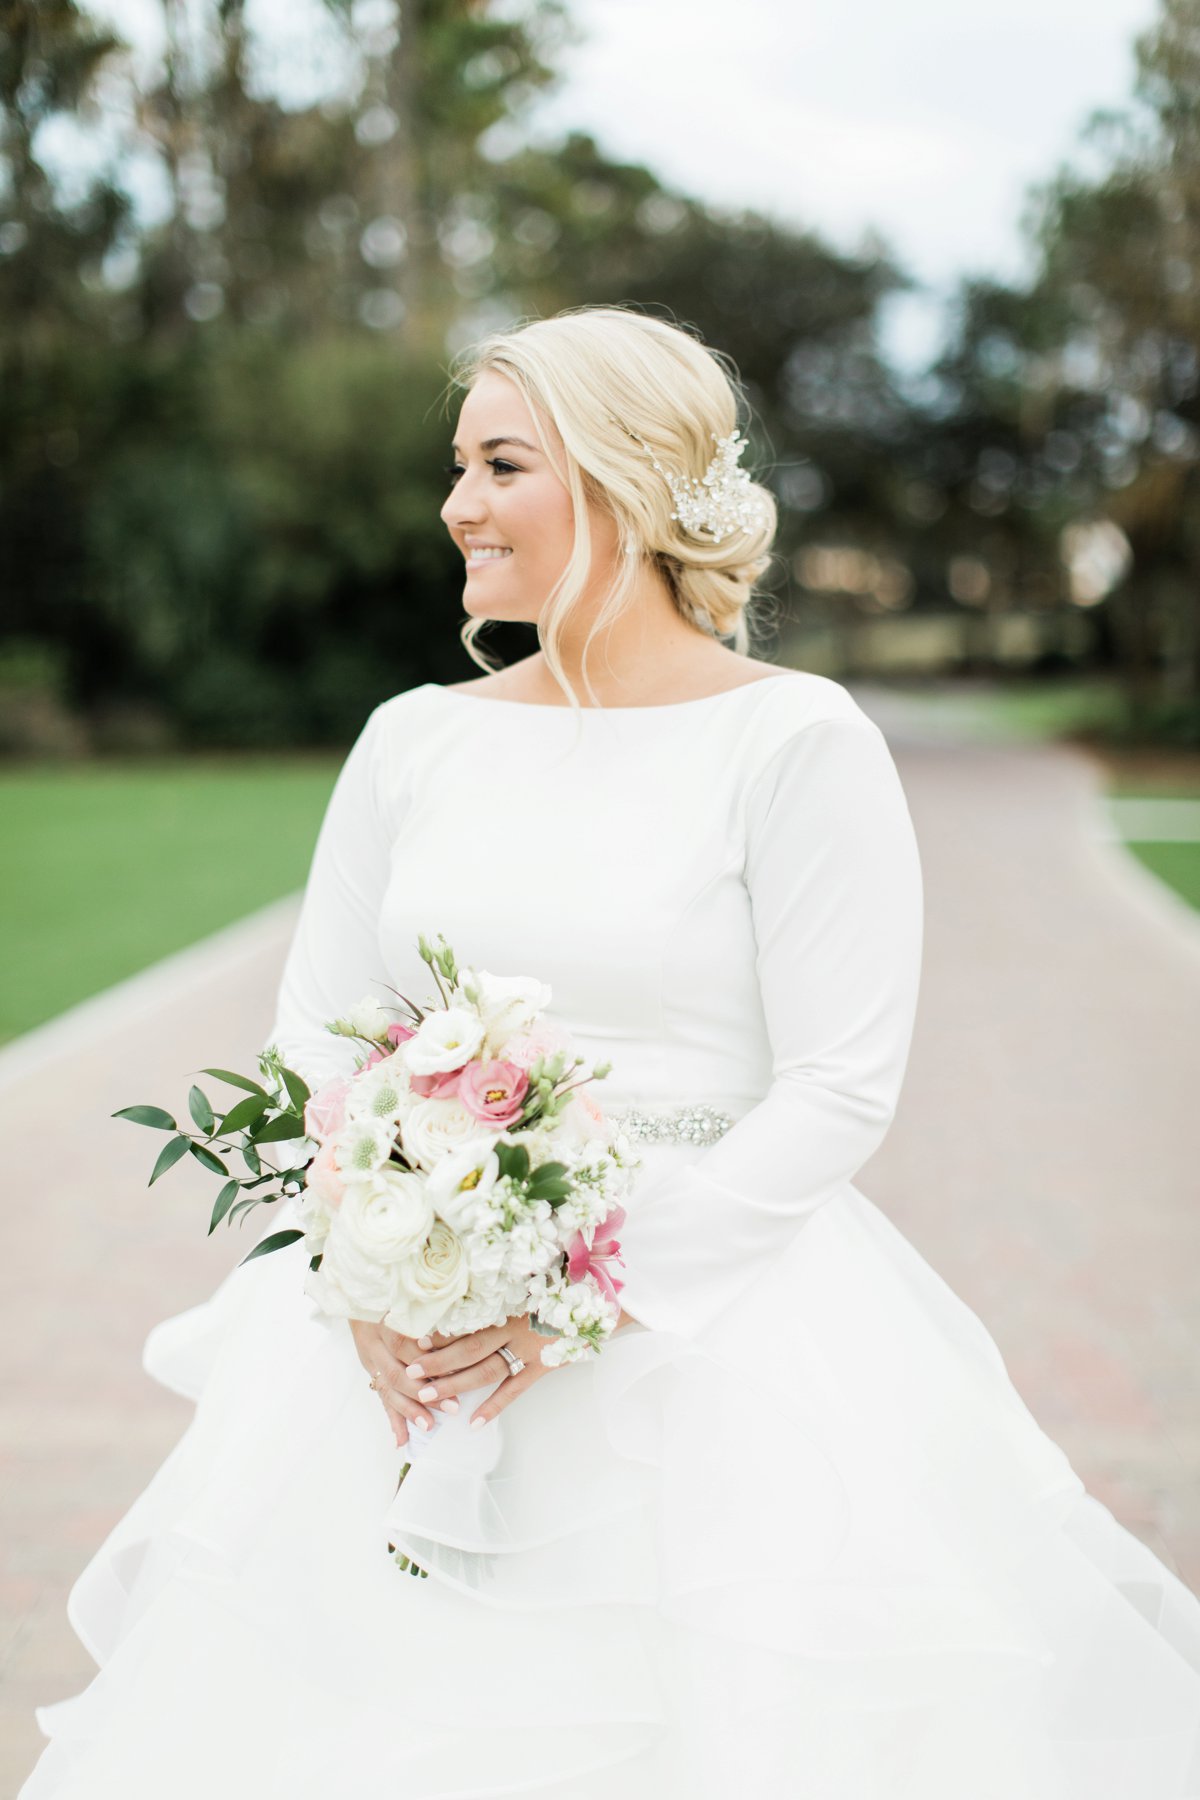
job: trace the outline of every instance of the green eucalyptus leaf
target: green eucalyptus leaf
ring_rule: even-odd
[[[265,1100],[267,1096],[266,1091],[261,1085],[251,1079],[233,1072],[217,1068],[209,1068],[202,1071],[223,1081],[228,1084],[260,1096]]]
[[[227,1182],[220,1191],[216,1201],[208,1232],[209,1236],[225,1216],[240,1190],[240,1185],[236,1179]]]
[[[238,1266],[242,1265],[260,1255],[267,1254],[303,1238],[304,1234],[302,1230],[285,1230],[273,1234],[260,1241]]]
[[[228,1176],[229,1172],[224,1162],[212,1152],[199,1144],[189,1141],[188,1147],[195,1158],[200,1162],[203,1167],[213,1173]]]
[[[303,1111],[304,1106],[310,1097],[310,1089],[301,1077],[295,1072],[285,1067],[281,1067],[280,1074],[293,1105],[299,1111]]]
[[[243,1160],[252,1173],[257,1176],[263,1174],[261,1161],[250,1142],[245,1142],[241,1147],[241,1153]]]
[[[255,1130],[253,1134],[255,1144],[259,1145],[299,1138],[305,1135],[304,1120],[286,1112],[268,1122],[261,1130]]]
[[[188,1101],[191,1117],[199,1129],[207,1134],[211,1134],[214,1128],[215,1120],[213,1110],[206,1096],[198,1086],[193,1085],[189,1092]]]
[[[236,1103],[222,1118],[220,1129],[222,1136],[248,1129],[256,1123],[269,1104],[266,1096],[250,1095]]]
[[[158,1178],[177,1162],[192,1146],[189,1138],[181,1134],[168,1142],[158,1156],[148,1183],[151,1186]]]
[[[117,1118],[123,1118],[148,1127],[175,1132],[178,1128],[175,1119],[161,1108],[145,1105],[137,1105],[121,1109],[110,1116]]]

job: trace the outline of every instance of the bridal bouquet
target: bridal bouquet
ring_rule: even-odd
[[[219,1068],[204,1071],[237,1088],[243,1097],[219,1113],[198,1086],[188,1096],[194,1134],[157,1107],[133,1106],[112,1115],[173,1134],[155,1163],[151,1183],[188,1153],[223,1181],[208,1231],[260,1204],[294,1196],[298,1227],[267,1236],[244,1261],[303,1238],[310,1257],[304,1290],[328,1316],[377,1320],[407,1336],[468,1334],[527,1311],[535,1331],[549,1339],[540,1358],[550,1368],[597,1353],[620,1317],[619,1238],[630,1175],[640,1165],[623,1134],[613,1132],[585,1084],[610,1073],[607,1062],[574,1080],[583,1060],[545,1016],[552,990],[537,979],[461,969],[443,937],[436,952],[421,935],[418,952],[433,972],[439,995],[426,1009],[398,995],[407,1016],[394,1019],[377,1000],[366,998],[325,1028],[360,1044],[356,1069],[313,1093],[271,1045],[258,1059],[262,1082]],[[286,1146],[284,1167],[269,1166],[262,1153],[271,1145]],[[235,1156],[247,1172],[230,1172]]]

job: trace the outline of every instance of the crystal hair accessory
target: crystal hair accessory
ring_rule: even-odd
[[[769,507],[763,495],[757,491],[748,473],[736,465],[748,444],[736,429],[724,437],[712,433],[717,450],[702,478],[680,475],[664,468],[643,438],[636,438],[668,485],[676,506],[671,516],[688,532],[697,536],[707,535],[715,544],[742,531],[759,529],[770,521]]]

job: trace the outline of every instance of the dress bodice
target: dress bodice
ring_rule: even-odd
[[[882,734],[839,682],[792,670],[694,701],[651,707],[574,709],[487,698],[424,683],[377,706],[342,768],[319,835],[300,919],[284,973],[273,1040],[311,1082],[353,1065],[353,1046],[322,1028],[366,993],[388,1002],[387,984],[420,1004],[434,999],[432,974],[417,954],[417,934],[446,936],[462,966],[540,978],[552,988],[551,1019],[568,1030],[585,1062],[611,1060],[612,1073],[592,1090],[603,1107],[710,1102],[738,1121],[694,1166],[736,1190],[752,1180],[760,1204],[795,1208],[798,1156],[812,1205],[847,1181],[885,1133],[899,1091],[914,1018],[921,956],[922,894],[916,842],[899,778]]]

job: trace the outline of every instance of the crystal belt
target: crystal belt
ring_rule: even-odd
[[[663,1142],[702,1144],[714,1142],[724,1134],[734,1122],[731,1116],[704,1102],[664,1107],[659,1112],[633,1107],[616,1110],[610,1115],[611,1123],[633,1141],[650,1143]]]

